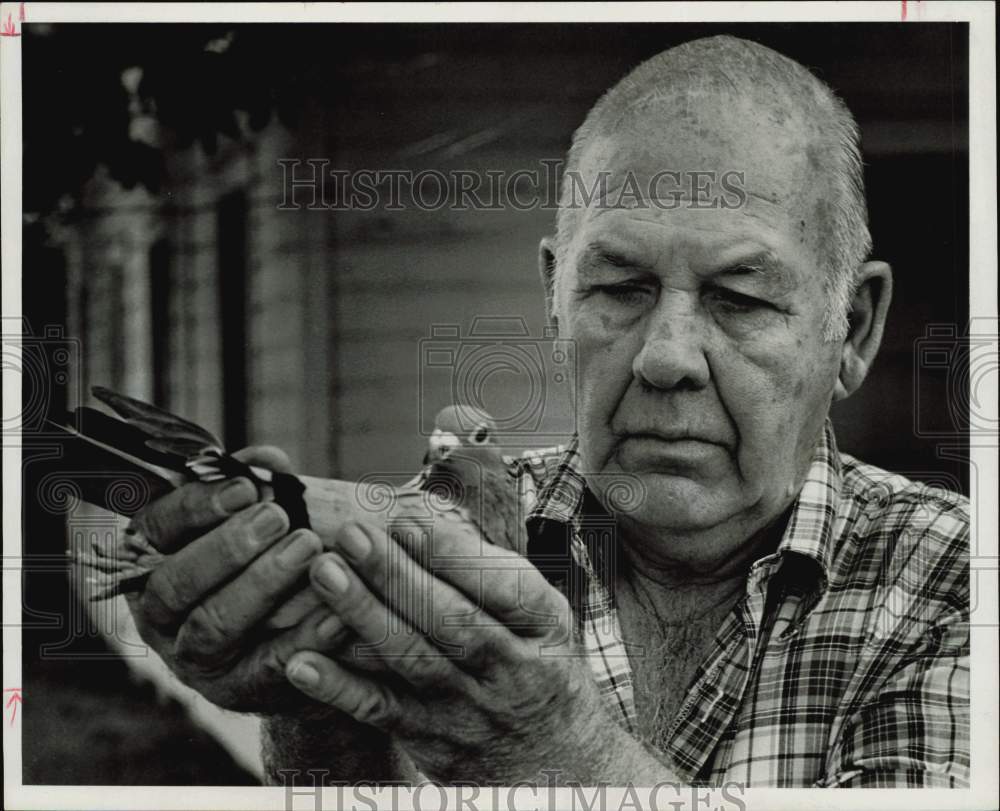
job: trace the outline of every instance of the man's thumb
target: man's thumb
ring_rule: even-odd
[[[293,473],[291,461],[286,453],[281,449],[274,446],[260,445],[262,446],[249,446],[232,454],[233,457],[239,461],[279,473]]]

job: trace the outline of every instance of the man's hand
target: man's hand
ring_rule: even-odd
[[[343,526],[336,539],[337,551],[320,555],[310,569],[312,584],[325,601],[360,638],[354,657],[380,659],[391,675],[362,673],[312,651],[298,653],[288,662],[287,675],[306,694],[391,734],[426,776],[446,782],[463,780],[511,782],[541,778],[541,770],[560,769],[563,779],[587,782],[603,771],[600,765],[617,727],[605,714],[596,685],[572,638],[572,618],[568,603],[523,557],[484,542],[473,529],[439,520],[434,527],[432,559],[418,527],[396,528],[392,538],[354,523]]]
[[[135,516],[132,526],[168,557],[151,575],[143,591],[128,598],[141,637],[157,651],[180,680],[223,708],[268,713],[308,704],[284,680],[284,665],[293,652],[305,646],[327,650],[332,638],[343,637],[342,625],[324,609],[314,611],[295,627],[277,633],[265,630],[262,623],[287,597],[323,546],[315,533],[301,529],[288,535],[288,518],[276,503],[257,503],[257,488],[247,478],[221,482],[188,484],[158,500]],[[235,455],[243,461],[286,473],[290,465],[284,453],[274,448],[248,448]]]

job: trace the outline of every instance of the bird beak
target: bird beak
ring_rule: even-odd
[[[450,432],[446,432],[436,428],[432,433],[429,439],[429,448],[424,458],[424,465],[433,464],[445,460],[456,448],[460,447],[461,443],[457,436]]]

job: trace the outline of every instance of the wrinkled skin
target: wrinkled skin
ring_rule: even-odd
[[[659,203],[648,198],[633,208],[594,205],[577,214],[577,226],[561,267],[556,269],[552,242],[542,242],[541,264],[561,336],[575,341],[578,362],[577,409],[584,468],[597,492],[622,473],[637,478],[646,497],[622,522],[631,546],[652,565],[714,575],[745,561],[743,545],[751,542],[795,499],[833,397],[843,397],[859,385],[879,342],[890,280],[887,265],[873,262],[863,267],[855,320],[858,331],[846,341],[824,341],[823,328],[828,302],[821,262],[828,188],[822,177],[809,181],[812,162],[805,122],[787,121],[782,129],[767,126],[767,113],[750,99],[703,99],[698,107],[662,102],[664,117],[653,115],[593,141],[582,162],[582,175],[592,179],[600,169],[609,173],[607,202],[614,203],[631,175],[643,190],[663,167],[743,171],[747,200],[738,208],[704,208],[720,190]],[[685,112],[672,127],[661,125],[678,108]]]
[[[442,522],[433,529],[433,562],[416,526],[398,525],[391,538],[355,523],[344,527],[336,539],[337,552],[322,555],[311,567],[311,582],[326,604],[359,634],[363,655],[381,660],[390,671],[389,678],[369,676],[315,652],[297,654],[289,663],[289,678],[309,695],[391,735],[425,776],[444,782],[539,780],[538,767],[549,760],[576,765],[564,777],[589,782],[597,772],[580,757],[600,758],[595,748],[606,740],[593,734],[604,718],[596,685],[573,637],[571,611],[565,598],[526,560],[510,550],[487,544],[471,526]],[[538,730],[558,728],[565,734],[558,743]]]
[[[303,529],[287,535],[288,518],[276,503],[258,504],[256,488],[246,479],[234,482],[189,484],[156,501],[134,517],[132,527],[168,556],[150,577],[144,591],[129,596],[129,604],[139,632],[182,681],[218,705],[233,710],[273,712],[283,707],[304,707],[302,699],[289,689],[282,673],[289,656],[304,644],[328,649],[344,634],[338,622],[322,624],[330,612],[316,611],[295,628],[276,634],[264,634],[258,626],[284,600],[322,547],[315,534]],[[278,470],[287,469],[287,457],[277,449],[251,448],[235,455],[243,460]]]

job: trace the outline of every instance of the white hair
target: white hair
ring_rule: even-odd
[[[840,340],[847,333],[849,305],[855,289],[857,268],[866,260],[871,249],[858,126],[849,110],[829,87],[802,65],[760,44],[726,35],[694,40],[664,51],[642,63],[601,97],[574,134],[566,162],[556,225],[556,266],[564,265],[576,223],[571,202],[572,188],[567,179],[579,171],[583,154],[594,136],[614,129],[626,118],[633,117],[658,100],[677,96],[678,92],[694,90],[753,96],[773,105],[796,109],[814,130],[813,135],[829,145],[818,157],[825,163],[819,170],[827,176],[830,197],[821,204],[819,243],[823,258],[829,303],[823,327],[826,340]]]

